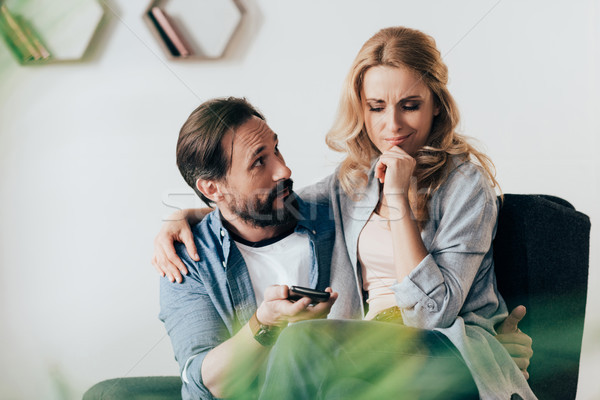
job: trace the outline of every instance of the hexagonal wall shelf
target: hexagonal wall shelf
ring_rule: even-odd
[[[22,64],[34,64],[61,61],[77,61],[83,58],[105,14],[105,10],[97,0],[0,0],[0,33],[15,57]]]
[[[146,10],[143,17],[152,32],[169,58],[174,59],[218,59],[224,55],[231,40],[240,26],[245,11],[237,0],[152,0]]]

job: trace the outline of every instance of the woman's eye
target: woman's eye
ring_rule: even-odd
[[[380,112],[384,110],[384,108],[380,107],[370,107],[370,111],[373,112]]]
[[[403,108],[406,111],[414,111],[418,110],[420,105],[419,104],[416,104],[412,105],[404,105]]]

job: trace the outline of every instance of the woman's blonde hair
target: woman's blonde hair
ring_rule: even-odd
[[[417,30],[404,27],[392,27],[380,30],[365,43],[354,60],[345,82],[336,119],[333,126],[326,136],[327,145],[333,150],[347,154],[340,167],[338,177],[343,190],[349,195],[366,185],[368,178],[368,172],[374,159],[381,153],[370,140],[365,129],[361,95],[363,80],[367,70],[375,66],[404,67],[415,72],[432,92],[435,106],[439,107],[439,114],[435,116],[426,145],[419,150],[415,156],[416,161],[415,174],[417,185],[409,190],[409,196],[411,207],[420,226],[428,218],[427,205],[433,194],[444,182],[452,167],[451,156],[457,156],[461,159],[475,161],[482,167],[493,186],[498,186],[495,176],[495,169],[491,160],[468,143],[465,137],[455,132],[459,119],[459,113],[455,102],[447,88],[448,70],[444,62],[433,38]]]

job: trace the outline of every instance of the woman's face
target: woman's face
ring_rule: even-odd
[[[364,76],[362,92],[364,120],[367,133],[371,141],[382,153],[390,149],[394,146],[398,146],[412,156],[426,143],[431,130],[433,118],[439,113],[439,108],[435,105],[431,90],[426,86],[415,72],[406,68],[399,68],[384,66],[376,66],[367,70]]]

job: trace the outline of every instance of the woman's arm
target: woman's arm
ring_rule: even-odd
[[[446,268],[443,263],[432,268],[434,275],[438,269],[445,286],[443,302],[451,303],[449,296],[454,293],[455,300],[462,305],[482,262],[490,247],[495,227],[496,211],[495,205],[485,199],[491,196],[480,190],[477,178],[471,187],[460,188],[467,197],[457,196],[446,205],[456,212],[446,214],[446,220],[441,219],[438,243],[448,241],[445,248],[437,251],[450,253],[456,252],[455,259],[460,261],[460,249],[456,246],[460,241],[459,237],[468,242],[468,236],[477,235],[477,239],[484,238],[483,242],[471,239],[480,244],[471,247],[467,246],[463,248],[464,255],[463,264],[454,264],[464,270],[452,275],[453,267]],[[394,261],[398,282],[404,281],[422,262],[428,255],[419,230],[411,212],[407,194],[414,165],[412,158],[399,149],[394,149],[382,155],[375,171],[375,175],[385,186],[379,211],[389,218],[393,241]],[[533,354],[531,338],[518,329],[518,323],[526,315],[525,307],[519,305],[496,328],[496,339],[504,346],[526,378],[530,378],[527,369]],[[472,209],[462,217],[459,209],[466,204],[471,208],[478,203],[490,204],[487,220],[482,220],[477,210]],[[443,235],[452,231],[446,229],[445,224],[461,227],[466,232]],[[414,307],[406,313],[416,323],[415,316],[419,317],[421,313],[415,313]],[[448,319],[439,317],[438,323],[455,317],[453,311]],[[415,281],[418,285],[425,279],[415,277]],[[417,326],[429,318],[418,319]],[[457,286],[461,286],[462,291],[453,288]],[[423,299],[429,299],[424,293]],[[471,197],[467,192],[471,190]],[[464,201],[457,201],[462,197]],[[429,259],[436,260],[436,256]],[[430,300],[425,304],[432,304]]]
[[[421,237],[419,228],[412,214],[408,197],[409,188],[416,162],[412,157],[399,147],[394,147],[382,154],[375,168],[375,176],[383,185],[383,191],[378,208],[379,214],[388,219],[392,235],[394,260],[397,281],[401,282],[406,277],[418,266],[428,253]]]
[[[184,244],[188,253],[193,260],[199,261],[199,258],[192,234],[191,227],[201,221],[213,209],[207,208],[189,209],[179,210],[172,214],[164,223],[154,241],[154,253],[152,259],[152,264],[161,276],[165,276],[172,282],[182,283],[182,274],[187,275],[188,271],[185,265],[177,254],[174,247],[174,242],[180,242]]]
[[[493,263],[492,243],[497,223],[498,210],[496,197],[479,170],[473,164],[467,164],[451,173],[447,181],[432,198],[429,217],[432,221],[427,222],[423,232],[428,241],[428,254],[405,278],[392,288],[395,292],[398,303],[405,311],[403,315],[406,323],[427,329],[448,327],[453,324],[459,314],[473,323],[482,326],[493,334],[494,326],[506,311],[497,291]]]
[[[495,232],[498,211],[496,195],[483,174],[474,164],[466,163],[457,166],[430,201],[430,219],[420,233],[416,228],[416,223],[409,212],[407,193],[415,161],[400,149],[396,148],[382,154],[375,170],[375,177],[383,181],[383,210],[388,211],[394,244],[394,260],[398,282],[391,287],[403,312],[404,322],[408,325],[425,329],[442,328],[452,325],[459,314],[494,334],[494,324],[498,323],[500,318],[507,315],[504,305],[499,298],[496,288],[491,246]]]

